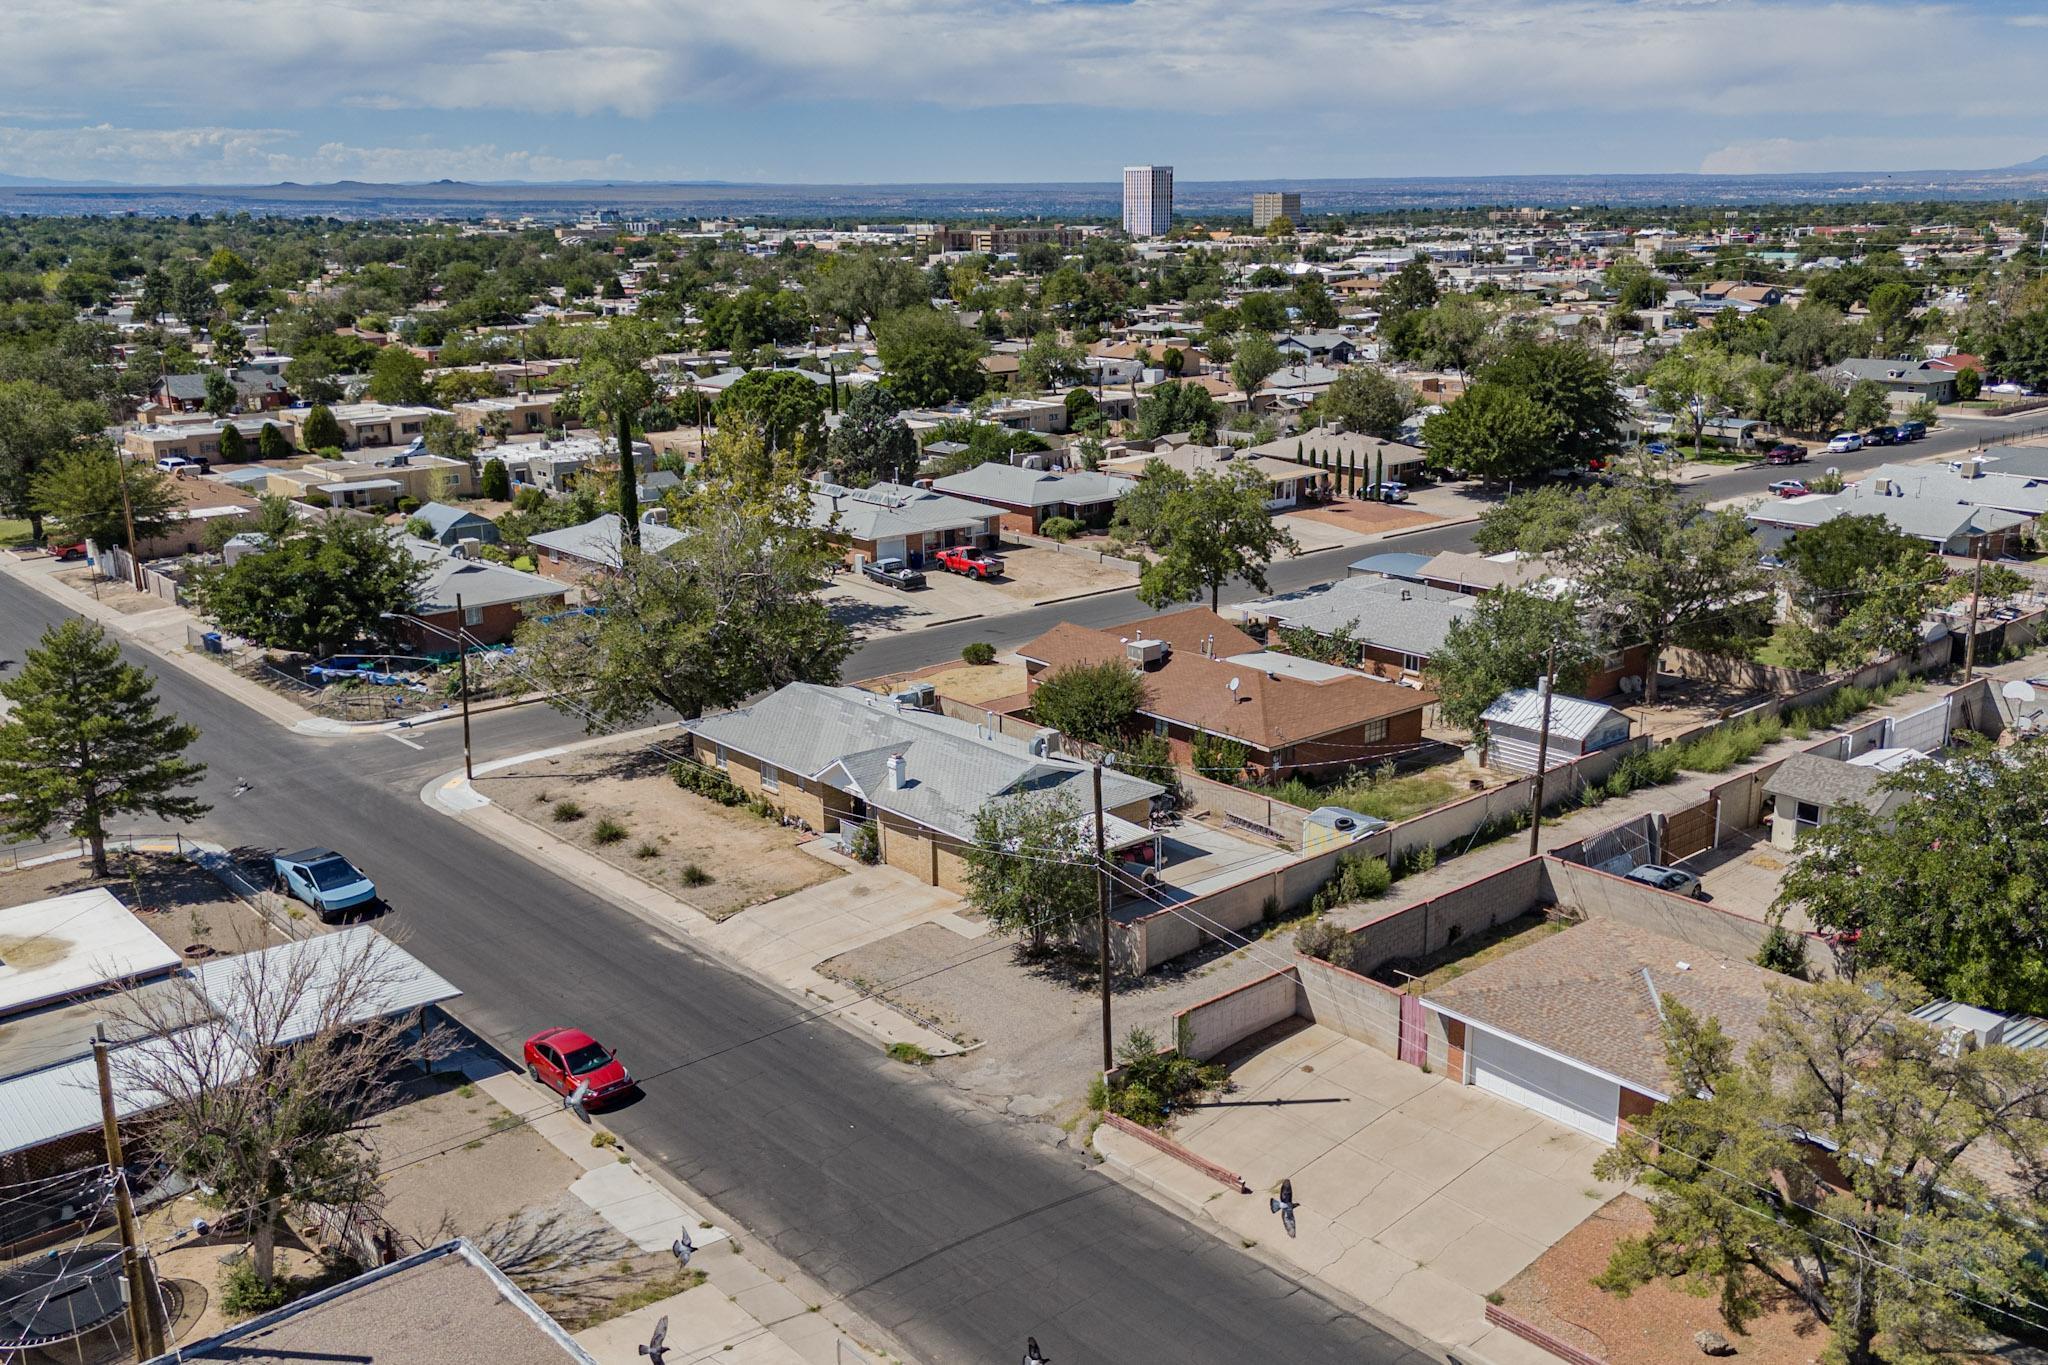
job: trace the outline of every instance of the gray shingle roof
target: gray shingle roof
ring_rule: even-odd
[[[1340,580],[1327,585],[1250,604],[1242,608],[1248,618],[1275,620],[1288,627],[1305,628],[1327,636],[1349,625],[1355,639],[1383,648],[1426,657],[1441,649],[1449,626],[1477,609],[1476,596],[1378,577],[1362,576]]]
[[[1812,753],[1801,753],[1784,760],[1766,782],[1763,788],[1766,794],[1828,807],[1850,804],[1869,806],[1885,774],[1882,770]]]
[[[873,541],[888,537],[981,526],[998,513],[989,505],[932,491],[883,481],[863,490],[850,490],[830,484],[815,484],[810,494],[813,527],[830,527],[855,539]]]
[[[981,501],[1036,508],[1056,504],[1090,505],[1119,499],[1136,486],[1134,480],[1088,471],[1055,472],[1022,468],[999,462],[987,462],[962,472],[935,480],[934,487],[941,492]]]
[[[586,523],[529,537],[529,544],[602,566],[616,566],[622,563],[621,544],[621,518],[615,513],[606,513]],[[642,549],[657,552],[681,540],[680,533],[668,527],[644,522],[640,525]]]
[[[975,814],[990,800],[1014,794],[1066,790],[1083,810],[1093,809],[1086,764],[1031,755],[1025,742],[1000,735],[986,736],[972,723],[917,710],[900,710],[889,699],[849,687],[791,684],[752,705],[695,721],[688,727],[704,740],[773,764],[784,771],[861,795],[869,804],[965,841],[972,839]],[[1105,806],[1116,807],[1160,793],[1161,787],[1106,769],[1102,779]],[[887,761],[899,753],[905,758],[906,784],[900,789],[890,787]]]

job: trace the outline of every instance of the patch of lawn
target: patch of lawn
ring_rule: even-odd
[[[1453,980],[1467,972],[1567,928],[1567,923],[1531,913],[1519,916],[1478,934],[1465,937],[1421,963],[1392,964],[1411,971],[1418,965],[1429,968],[1408,982],[1389,974],[1387,980],[1412,994],[1424,994]]]
[[[1397,776],[1373,777],[1356,771],[1345,780],[1327,785],[1314,785],[1296,776],[1277,784],[1247,784],[1248,790],[1307,809],[1325,805],[1341,806],[1394,824],[1445,804],[1459,794],[1451,779],[1426,772]]]
[[[19,548],[31,543],[31,525],[26,519],[10,518],[0,518],[0,546],[11,548]]]

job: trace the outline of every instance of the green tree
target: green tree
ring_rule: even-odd
[[[1097,664],[1064,666],[1042,679],[1031,694],[1031,713],[1041,723],[1077,740],[1113,749],[1127,736],[1148,696],[1142,677],[1121,661],[1113,660]]]
[[[1711,509],[1682,497],[1667,483],[1632,480],[1611,487],[1577,490],[1554,486],[1515,496],[1484,514],[1475,540],[1488,554],[1513,550],[1544,557],[1573,580],[1579,597],[1614,646],[1646,645],[1645,700],[1656,701],[1659,659],[1667,644],[1714,650],[1741,648],[1762,633],[1771,581],[1759,562],[1758,544],[1740,509]]]
[[[63,392],[41,381],[25,380],[0,380],[0,503],[10,515],[28,518],[35,543],[43,542],[42,512],[32,490],[37,475],[47,464],[100,431],[108,421],[106,410],[96,401],[67,398]]]
[[[2029,1261],[2039,1255],[2041,1207],[2031,1194],[1992,1194],[1965,1153],[2020,1171],[2039,1170],[2044,1126],[2034,1116],[2048,1098],[2048,1061],[2009,1047],[1954,1048],[1942,1031],[1909,1016],[1925,997],[1908,982],[1877,972],[1858,980],[1786,986],[1775,994],[1744,1064],[1716,1020],[1699,1018],[1679,1001],[1666,999],[1662,1025],[1672,1099],[1624,1127],[1619,1144],[1595,1164],[1598,1177],[1640,1183],[1650,1191],[1652,1229],[1617,1246],[1597,1285],[1623,1295],[1661,1276],[1718,1299],[1723,1317],[1738,1331],[1779,1295],[1804,1304],[1832,1338],[1820,1358],[1848,1365],[1885,1361],[1928,1365],[1974,1351],[1987,1334],[2007,1330],[2038,1289]],[[1814,1167],[1823,1151],[1834,1174],[1824,1185]]]
[[[1417,401],[1413,388],[1374,365],[1356,365],[1345,368],[1321,397],[1317,410],[1321,422],[1348,432],[1390,439],[1398,438],[1404,422],[1416,411]]]
[[[1478,371],[1481,382],[1507,388],[1538,404],[1553,416],[1554,452],[1567,464],[1583,468],[1595,457],[1608,455],[1620,446],[1628,409],[1608,359],[1579,342],[1526,339],[1509,345]]]
[[[1797,666],[1819,670],[1909,650],[1917,643],[1921,622],[1929,610],[1946,600],[1949,577],[1940,560],[1920,541],[1897,530],[1881,515],[1839,517],[1795,534],[1784,547],[1791,627],[1787,651]]]
[[[1189,432],[1198,439],[1206,440],[1213,437],[1219,417],[1219,410],[1212,395],[1204,388],[1192,382],[1166,381],[1155,386],[1140,399],[1135,414],[1139,437],[1149,440],[1166,433]]]
[[[205,767],[184,757],[199,731],[160,711],[150,674],[123,661],[119,645],[107,639],[101,627],[74,618],[44,632],[15,675],[0,685],[11,710],[0,727],[0,823],[16,838],[40,839],[55,825],[89,843],[95,876],[109,875],[106,846],[109,819],[134,813],[187,823],[204,815],[210,807],[181,792],[197,783]]]
[[[973,844],[965,851],[967,901],[999,931],[1026,937],[1034,953],[1043,953],[1051,939],[1068,937],[1095,918],[1097,885],[1093,850],[1078,801],[1064,793],[1021,793],[984,803],[976,814]]]
[[[385,633],[387,614],[410,611],[427,569],[378,525],[355,518],[338,516],[284,537],[264,551],[240,557],[235,564],[195,573],[191,584],[202,609],[223,627],[266,646],[324,657],[340,648]]]
[[[1885,776],[1877,788],[1892,809],[1882,812],[1846,805],[1802,839],[1802,855],[1784,879],[1776,913],[1799,909],[1824,934],[1848,937],[1843,949],[1857,968],[1891,968],[1914,978],[1934,993],[2003,1011],[2048,1012],[2048,953],[2040,950],[2039,888],[2048,878],[2048,825],[2035,818],[2048,812],[2048,750],[2028,744],[1993,754],[1987,744],[1973,737],[1948,761],[1915,763]]]
[[[619,568],[586,584],[587,601],[601,613],[527,621],[517,636],[533,672],[562,707],[596,730],[634,723],[658,707],[691,718],[793,682],[833,683],[852,645],[846,627],[832,617],[818,595],[841,554],[822,531],[811,527],[808,486],[790,451],[770,454],[756,432],[720,432],[703,462],[700,487],[674,507],[676,542],[655,553],[624,547]]]
[[[637,496],[638,480],[631,434],[635,420],[654,400],[654,384],[644,367],[653,354],[659,338],[646,325],[623,325],[587,330],[577,336],[578,358],[569,375],[573,397],[584,419],[599,430],[615,430],[617,458],[616,503],[626,542],[638,546],[641,532]]]
[[[716,404],[716,420],[721,427],[738,423],[759,432],[772,451],[788,450],[800,452],[805,459],[817,459],[824,450],[825,416],[828,404],[826,392],[808,376],[795,370],[755,370],[734,382]]]
[[[1423,423],[1422,436],[1432,467],[1456,470],[1487,481],[1527,479],[1553,464],[1559,438],[1554,413],[1516,390],[1480,380],[1441,411],[1430,416]]]
[[[205,279],[215,283],[235,284],[255,278],[256,272],[244,258],[230,248],[221,247],[214,250],[205,269]]]
[[[1955,384],[1957,399],[1964,401],[1974,400],[1979,396],[1982,386],[1981,376],[1974,367],[1964,366],[1956,371]]]
[[[1379,300],[1382,316],[1424,311],[1434,307],[1440,296],[1428,255],[1420,254],[1405,264],[1388,279],[1380,292]]]
[[[1060,341],[1056,333],[1047,330],[1032,338],[1019,358],[1019,378],[1025,388],[1035,392],[1082,383],[1086,380],[1085,353],[1081,347]]]
[[[339,422],[325,405],[315,405],[309,412],[301,428],[302,440],[307,451],[315,451],[341,448],[344,444],[344,434]]]
[[[1446,297],[1420,317],[1416,354],[1423,364],[1431,368],[1470,373],[1485,356],[1491,317],[1483,305],[1471,295],[1455,294]]]
[[[58,521],[68,539],[90,540],[101,547],[118,545],[130,549],[122,493],[125,482],[137,540],[147,543],[164,533],[178,520],[184,505],[170,476],[139,462],[127,460],[109,446],[97,445],[67,451],[37,474],[33,488],[34,504],[40,514]]]
[[[471,460],[477,448],[478,438],[476,433],[460,425],[451,414],[437,413],[426,418],[422,424],[421,437],[426,453],[453,459]]]
[[[428,402],[432,394],[426,376],[426,362],[403,346],[393,344],[381,348],[373,361],[367,391],[369,397],[377,402],[400,405],[416,405]]]
[[[203,404],[206,410],[215,417],[222,417],[235,410],[238,400],[238,391],[227,375],[217,370],[209,370],[204,377],[204,395]]]
[[[1254,393],[1265,380],[1284,366],[1285,360],[1276,343],[1265,332],[1247,331],[1239,335],[1231,364],[1232,382],[1247,395]]]
[[[1430,688],[1438,694],[1444,720],[1486,741],[1479,716],[1506,691],[1534,687],[1545,671],[1546,660],[1555,649],[1555,688],[1564,695],[1578,692],[1602,650],[1585,624],[1585,612],[1571,595],[1549,596],[1519,588],[1506,588],[1481,595],[1471,613],[1450,623],[1441,647],[1429,658],[1426,674]]]
[[[808,298],[821,315],[839,320],[850,334],[887,313],[928,304],[929,297],[924,278],[913,264],[881,251],[859,250],[826,253],[806,284]]]
[[[260,459],[267,462],[291,459],[296,453],[289,440],[280,427],[266,420],[260,429],[257,444],[257,453]]]
[[[1758,415],[1782,431],[1798,433],[1819,434],[1830,431],[1837,425],[1843,409],[1842,391],[1815,374],[1802,372],[1783,376],[1769,391]]]
[[[231,423],[221,428],[218,439],[218,457],[221,462],[235,464],[248,462],[252,457],[247,443],[236,426]]]
[[[912,405],[934,405],[971,399],[981,393],[987,377],[979,364],[987,349],[984,340],[953,316],[929,307],[914,307],[883,315],[873,326],[879,356],[891,391]]]
[[[1649,390],[1658,406],[1690,431],[1696,455],[1703,445],[1704,426],[1738,406],[1747,391],[1747,364],[1714,345],[1710,334],[1695,333],[1680,348],[1654,365],[1648,377]]]
[[[511,482],[509,472],[502,459],[492,458],[484,462],[480,477],[480,493],[483,498],[495,501],[509,501],[511,497]]]
[[[1271,488],[1257,472],[1243,467],[1224,473],[1204,470],[1189,477],[1154,460],[1149,466],[1139,488],[1145,495],[1119,503],[1116,524],[1155,556],[1140,575],[1138,599],[1155,608],[1208,595],[1212,610],[1219,604],[1221,586],[1237,578],[1262,592],[1268,589],[1265,568],[1276,555],[1298,550],[1292,536],[1274,521],[1266,505]]]
[[[831,432],[827,444],[828,460],[834,479],[844,485],[862,487],[884,478],[895,478],[915,473],[920,462],[916,438],[900,416],[897,401],[883,384],[866,384],[854,390],[847,401],[839,423]]]
[[[1876,426],[1889,420],[1891,411],[1887,393],[1883,385],[1874,380],[1864,379],[1855,382],[1846,393],[1842,415],[1844,423],[1850,427],[1862,429]]]
[[[231,373],[238,367],[246,363],[249,357],[246,340],[239,326],[230,320],[224,318],[216,322],[211,334],[210,358],[214,364]]]

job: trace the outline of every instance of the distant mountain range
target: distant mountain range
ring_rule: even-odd
[[[242,185],[127,185],[108,182],[66,182],[0,173],[0,212],[39,214],[245,212],[294,216],[324,214],[354,218],[528,214],[567,221],[599,207],[656,217],[749,215],[886,219],[1115,216],[1121,189],[1116,182],[783,185],[706,181],[429,182]],[[1998,169],[1734,175],[1660,174],[1182,181],[1175,186],[1175,208],[1182,216],[1248,212],[1251,192],[1280,185],[1301,191],[1306,211],[1329,212],[1476,207],[1630,206],[2048,198],[2048,155],[2022,164]]]

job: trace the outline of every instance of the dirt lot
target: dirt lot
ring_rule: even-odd
[[[983,704],[1020,695],[1027,690],[1026,668],[1019,662],[980,666],[960,664],[867,680],[858,685],[870,691],[885,694],[894,693],[910,680],[931,683],[939,695],[968,704]]]
[[[1659,679],[1659,697],[1654,705],[1644,705],[1638,700],[1624,697],[1612,699],[1612,704],[1620,706],[1635,723],[1638,732],[1659,739],[1686,731],[1762,702],[1766,695],[1742,687],[1699,680],[1688,680],[1665,675]]]
[[[15,905],[99,886],[109,890],[125,905],[134,910],[161,940],[190,959],[245,952],[282,942],[282,937],[250,907],[228,893],[220,883],[202,869],[169,855],[109,853],[114,876],[95,878],[88,862],[64,861],[0,872],[0,904]]]
[[[1339,497],[1326,505],[1296,508],[1287,515],[1365,534],[1374,534],[1427,524],[1440,518],[1414,507]]]
[[[1570,1344],[1617,1365],[1690,1365],[1702,1358],[1692,1334],[1703,1329],[1719,1332],[1736,1346],[1737,1358],[1752,1365],[1805,1365],[1820,1358],[1828,1337],[1805,1310],[1781,1304],[1748,1325],[1747,1333],[1738,1334],[1724,1323],[1712,1297],[1697,1297],[1666,1281],[1655,1281],[1623,1299],[1593,1286],[1589,1280],[1604,1270],[1615,1243],[1650,1227],[1650,1210],[1634,1196],[1620,1195],[1562,1238],[1503,1289],[1501,1306]]]
[[[123,584],[97,578],[91,569],[81,567],[58,572],[55,576],[58,581],[124,614],[139,614],[174,607],[173,603]]]
[[[677,787],[666,773],[671,760],[644,748],[588,750],[536,761],[478,779],[477,790],[507,810],[662,888],[716,920],[843,874],[840,870],[799,850],[800,834],[739,807],[728,808]],[[607,842],[615,827],[625,832]]]

